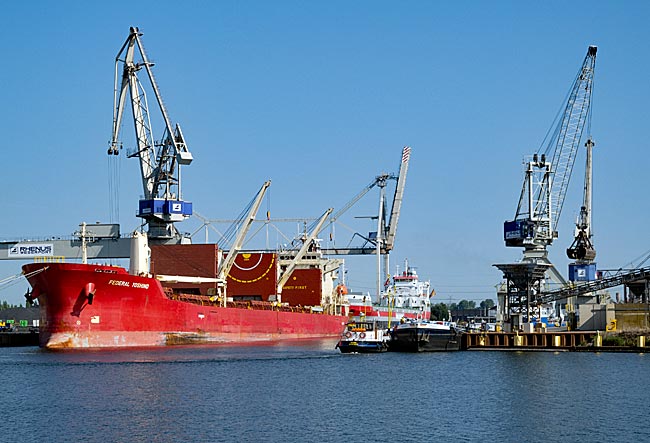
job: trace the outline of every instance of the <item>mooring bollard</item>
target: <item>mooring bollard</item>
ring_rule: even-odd
[[[599,331],[597,331],[597,335],[594,338],[594,347],[602,347],[602,336],[601,336]]]
[[[523,346],[524,342],[524,337],[516,333],[515,337],[514,338],[514,346],[519,347]]]

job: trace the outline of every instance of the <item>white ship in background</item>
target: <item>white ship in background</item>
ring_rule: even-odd
[[[405,259],[405,267],[402,272],[392,277],[392,281],[386,286],[386,290],[380,294],[379,301],[374,303],[370,294],[356,293],[348,293],[347,297],[350,304],[349,314],[352,320],[375,322],[379,325],[387,327],[394,323],[398,323],[402,319],[430,319],[430,298],[433,292],[429,281],[420,281],[415,268],[409,266],[408,261]]]

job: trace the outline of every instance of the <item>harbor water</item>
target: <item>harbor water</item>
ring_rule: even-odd
[[[247,346],[177,347],[168,348],[87,352],[50,352],[34,348],[0,348],[0,377],[2,381],[2,434],[4,441],[173,442],[256,442],[453,441],[510,442],[537,441],[631,442],[650,441],[648,421],[650,355],[633,353],[518,352],[460,352],[409,354],[343,355],[334,349],[334,342],[329,340]]]

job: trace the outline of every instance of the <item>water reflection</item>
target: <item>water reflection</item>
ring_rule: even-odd
[[[640,424],[645,422],[645,406],[650,400],[645,384],[650,368],[644,355],[536,352],[463,352],[420,354],[340,355],[329,339],[322,342],[272,343],[244,346],[196,346],[118,351],[76,352],[44,352],[34,348],[0,348],[0,370],[3,377],[8,407],[3,416],[3,435],[22,436],[28,429],[30,439],[50,441],[77,439],[87,441],[265,441],[300,442],[317,438],[319,442],[399,440],[410,441],[450,440],[455,441],[527,441],[539,438],[566,441],[650,441],[650,432]]]

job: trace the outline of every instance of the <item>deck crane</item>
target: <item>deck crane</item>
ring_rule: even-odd
[[[115,67],[114,107],[112,137],[108,151],[108,155],[117,155],[122,145],[119,138],[124,106],[127,99],[127,90],[130,98],[137,144],[135,151],[127,157],[139,157],[144,196],[139,202],[138,214],[148,225],[148,234],[151,239],[166,242],[183,241],[173,223],[187,219],[192,213],[192,204],[181,199],[181,181],[180,166],[191,164],[193,157],[187,147],[179,124],[172,126],[152,71],[153,64],[148,59],[140,38],[142,36],[137,27],[131,27],[129,35],[116,56]],[[138,73],[144,68],[154,93],[165,127],[161,141],[154,141],[147,99],[144,87],[138,78]],[[135,62],[134,55],[137,46],[141,61]],[[121,82],[118,89],[119,66],[121,62],[122,66]]]
[[[527,164],[526,174],[514,220],[504,222],[504,239],[507,247],[523,247],[523,262],[547,264],[549,277],[557,283],[564,285],[566,281],[549,260],[547,248],[558,235],[556,229],[562,209],[580,141],[585,127],[590,122],[594,72],[597,46],[589,46],[587,53],[573,84],[563,111],[547,136],[548,143],[544,144]]]
[[[235,262],[237,256],[242,247],[247,234],[252,224],[261,205],[264,196],[271,183],[268,179],[262,186],[252,202],[246,215],[241,221],[241,225],[238,230],[234,241],[225,259],[220,260],[217,271],[217,293],[225,307],[226,304],[226,287],[227,277],[231,269]]]
[[[277,283],[276,289],[277,301],[281,302],[282,289],[305,254],[309,249],[314,247],[314,243],[318,234],[322,229],[325,222],[332,212],[334,208],[329,208],[316,222],[315,226],[309,234],[305,234],[302,239],[302,245],[285,269],[282,270],[282,273]]]

